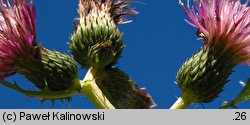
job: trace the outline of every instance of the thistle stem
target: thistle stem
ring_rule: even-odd
[[[191,102],[185,100],[181,97],[179,98],[178,99],[175,103],[174,103],[170,109],[187,109],[188,107],[191,103]]]
[[[81,81],[82,88],[80,92],[82,94],[86,96],[96,107],[96,108],[101,109],[115,109],[114,107],[103,93],[98,86],[95,79],[97,78],[94,76],[95,72],[95,70],[91,68],[86,75],[83,81]]]

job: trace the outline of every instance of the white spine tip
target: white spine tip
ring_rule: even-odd
[[[241,81],[239,82],[241,86],[242,85],[244,88],[246,85],[247,84]]]
[[[182,6],[184,6],[184,2],[183,4],[182,0],[179,0],[179,4]]]

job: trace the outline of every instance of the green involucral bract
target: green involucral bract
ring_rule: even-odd
[[[227,49],[225,45],[220,45],[218,41],[217,43],[204,48],[190,59],[182,66],[177,75],[177,82],[182,92],[182,97],[184,101],[193,103],[196,102],[210,102],[212,101],[219,96],[220,93],[223,89],[224,85],[228,82],[228,78],[231,73],[233,72],[233,68],[240,62],[240,59],[238,59],[237,52],[234,52],[234,48],[229,47]],[[222,43],[224,42],[219,42]]]
[[[42,89],[47,89],[51,91],[61,91],[66,90],[70,88],[75,85],[75,86],[79,84],[78,75],[78,71],[77,66],[74,60],[70,57],[65,54],[60,53],[56,51],[51,51],[42,47],[38,46],[37,57],[26,59],[20,60],[16,68],[17,68],[17,72],[23,75],[29,80],[35,84],[39,89],[44,90]]]

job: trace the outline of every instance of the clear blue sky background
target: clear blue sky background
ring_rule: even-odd
[[[176,73],[184,62],[201,48],[202,42],[196,40],[196,29],[183,22],[186,17],[180,6],[178,4],[178,0],[141,0],[139,1],[145,3],[145,5],[136,4],[132,5],[141,13],[136,16],[133,23],[120,26],[120,30],[124,32],[124,43],[127,47],[124,49],[123,56],[117,66],[118,66],[130,75],[135,82],[141,87],[146,87],[148,91],[158,105],[157,108],[164,109],[169,108],[181,94],[178,86],[174,83],[176,78]],[[61,52],[68,53],[68,44],[70,35],[72,34],[74,29],[72,23],[77,16],[77,8],[78,0],[34,0],[35,2],[37,13],[37,20],[38,42],[49,49],[57,50]],[[43,104],[41,104],[39,99],[29,98],[12,90],[11,90],[0,85],[1,99],[0,108],[93,108],[95,107],[84,97],[79,95],[74,96],[72,104],[65,103],[63,104],[58,100],[53,107],[50,101]],[[246,81],[250,73],[250,68],[244,65],[241,65],[236,68],[235,73],[230,77],[231,81],[227,85],[221,96],[212,103],[204,104],[205,108],[219,108],[224,100],[230,100],[238,94],[242,88],[238,83],[241,80]],[[21,76],[17,75],[7,79],[12,82],[15,79],[23,88],[34,90],[34,86]],[[250,102],[248,101],[238,105],[242,108],[250,108]],[[190,106],[190,108],[202,108],[202,104],[195,104]],[[82,79],[85,74],[86,70],[82,70],[79,74]]]

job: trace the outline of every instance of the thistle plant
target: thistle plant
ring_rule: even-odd
[[[117,67],[117,64],[120,60],[124,48],[123,39],[124,34],[119,28],[119,24],[125,24],[133,22],[130,18],[138,14],[136,10],[130,7],[133,1],[127,0],[79,0],[78,9],[79,16],[74,24],[75,28],[69,40],[69,51],[71,55],[65,54],[54,50],[50,50],[39,44],[37,40],[36,16],[34,2],[26,0],[0,0],[0,83],[4,86],[30,97],[38,98],[42,101],[66,100],[70,102],[72,97],[77,94],[87,97],[94,105],[97,109],[153,109],[156,105],[150,94],[146,92],[145,88],[140,88],[126,72]],[[184,63],[177,74],[177,82],[182,94],[182,95],[170,109],[179,109],[188,108],[189,105],[196,102],[203,103],[212,102],[218,97],[229,80],[228,78],[238,64],[245,64],[250,65],[250,39],[249,35],[250,31],[250,9],[248,6],[249,0],[243,5],[240,0],[195,0],[192,8],[187,0],[187,8],[182,1],[178,1],[189,19],[185,21],[192,26],[197,28],[197,35],[204,43],[202,49]],[[241,93],[230,102],[225,102],[221,108],[235,108],[237,104],[250,98],[250,80],[248,80]],[[6,80],[14,74],[21,75],[32,83],[37,89],[37,91],[26,90],[20,87],[16,80],[12,83]],[[79,69],[88,69],[84,79],[79,80]]]

